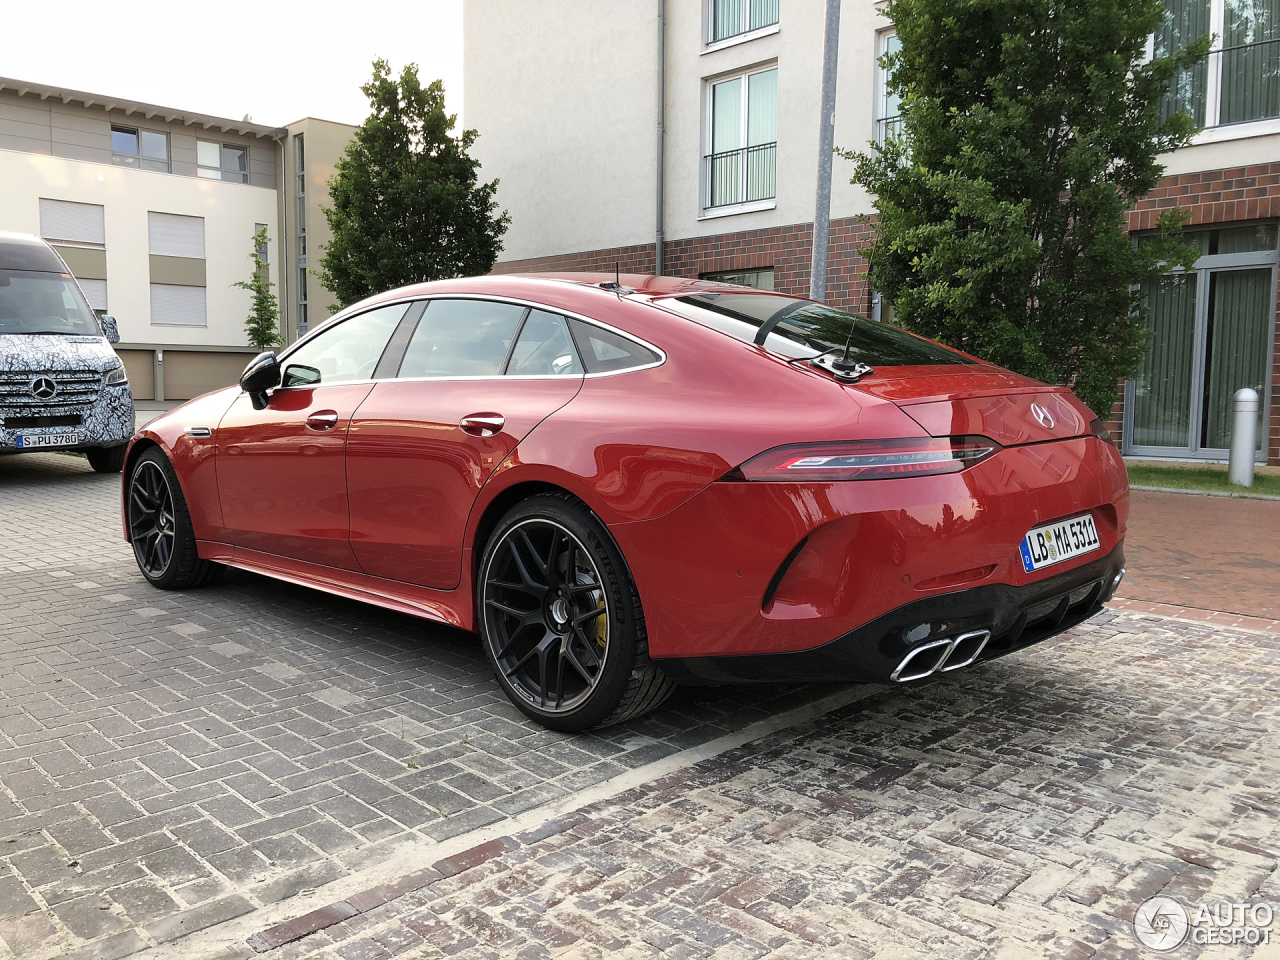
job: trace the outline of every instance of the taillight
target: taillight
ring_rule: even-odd
[[[959,472],[998,452],[999,444],[985,437],[963,436],[946,438],[901,439],[788,445],[769,450],[744,463],[726,478],[754,481],[795,482],[815,482],[880,479],[911,476],[934,476]]]
[[[1093,436],[1109,444],[1114,445],[1114,440],[1112,435],[1101,418],[1096,418],[1090,424],[1090,431]]]

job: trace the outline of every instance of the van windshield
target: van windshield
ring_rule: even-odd
[[[102,336],[96,319],[75,282],[69,275],[49,272],[0,269],[0,334],[54,334]]]
[[[791,359],[808,359],[848,345],[850,358],[874,367],[955,364],[971,364],[975,362],[964,355],[900,329],[815,302],[787,297],[747,293],[707,293],[662,300],[658,303],[691,319],[748,343],[754,342],[762,327],[769,328],[763,343],[765,349]]]

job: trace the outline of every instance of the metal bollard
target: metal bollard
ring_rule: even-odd
[[[1234,416],[1229,459],[1229,484],[1249,487],[1253,486],[1257,428],[1259,405],[1259,395],[1254,389],[1243,388],[1234,393]]]

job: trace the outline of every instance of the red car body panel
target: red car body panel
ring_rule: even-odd
[[[604,521],[623,552],[642,600],[652,656],[661,659],[755,657],[815,650],[904,606],[993,590],[1033,588],[1120,555],[1129,505],[1125,469],[1114,447],[1090,433],[1091,413],[1070,393],[985,364],[880,369],[851,385],[663,309],[666,296],[728,288],[695,281],[623,276],[635,294],[618,295],[593,285],[614,277],[579,275],[564,278],[494,277],[439,282],[380,295],[352,310],[398,299],[459,294],[511,299],[600,322],[658,347],[666,355],[659,365],[613,374],[541,379],[407,380],[276,391],[265,411],[255,411],[236,387],[200,398],[150,424],[136,435],[129,462],[143,445],[160,444],[177,470],[204,556],[473,630],[475,577],[483,532],[521,490],[559,488],[578,498]],[[734,468],[764,451],[791,443],[984,435],[1003,445],[996,454],[956,475],[826,483],[750,482],[733,478]],[[1087,512],[1095,517],[1100,549],[1031,574],[1023,571],[1017,546],[1031,527]],[[467,435],[457,423],[477,412],[503,416],[503,429],[489,436]],[[333,430],[316,435],[306,419],[324,409],[339,414]],[[186,427],[212,426],[212,439],[188,438]]]
[[[487,479],[532,429],[575,396],[584,381],[580,378],[392,381],[377,384],[357,412],[347,439],[347,490],[351,506],[350,541],[361,570],[372,576],[451,591],[461,579],[465,527],[475,499]],[[476,435],[465,433],[458,424],[466,417],[500,412],[505,424],[496,434]]]

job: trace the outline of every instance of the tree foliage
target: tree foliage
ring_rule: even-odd
[[[245,321],[247,339],[252,346],[261,351],[282,343],[279,331],[279,313],[277,299],[272,290],[273,284],[269,279],[268,266],[260,251],[266,249],[268,241],[266,227],[261,227],[253,236],[253,250],[250,256],[253,263],[253,271],[248,281],[237,281],[234,286],[252,292],[251,312]]]
[[[321,281],[343,307],[370,295],[410,283],[489,272],[496,260],[510,217],[497,213],[495,194],[498,181],[478,182],[479,163],[467,153],[478,135],[474,129],[452,136],[457,116],[444,113],[444,86],[438,79],[425,88],[419,82],[416,65],[407,65],[396,80],[386,60],[374,60],[372,80],[361,88],[370,101],[371,113],[349,142],[329,186],[333,206],[323,210],[333,235],[317,271]]]
[[[1165,56],[1146,59],[1147,40],[1165,17],[1162,0],[888,0],[887,15],[895,25],[902,48],[885,59],[891,87],[902,98],[902,135],[864,153],[840,152],[856,162],[854,181],[874,194],[879,224],[867,252],[873,283],[895,310],[897,323],[1039,380],[1069,385],[1098,414],[1110,413],[1118,379],[1137,371],[1148,342],[1142,297],[1137,285],[1175,266],[1190,266],[1197,256],[1180,234],[1188,214],[1176,208],[1163,212],[1157,232],[1135,244],[1125,229],[1125,210],[1154,187],[1163,172],[1158,156],[1187,144],[1195,129],[1188,113],[1161,111],[1161,99],[1176,76],[1206,56],[1210,37]]]

